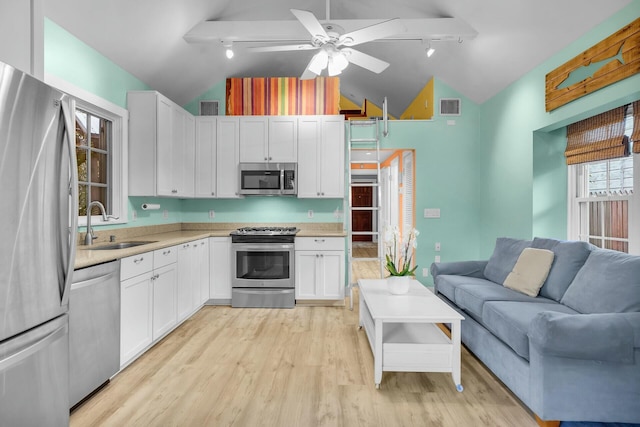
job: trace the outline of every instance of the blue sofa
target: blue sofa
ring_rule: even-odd
[[[640,257],[598,248],[585,242],[536,238],[532,240],[499,238],[490,260],[437,263],[431,265],[436,294],[466,317],[462,324],[462,341],[510,390],[542,420],[640,423]],[[553,260],[543,285],[536,297],[502,286],[526,247],[553,251]]]

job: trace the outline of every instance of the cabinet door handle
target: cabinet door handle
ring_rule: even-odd
[[[325,239],[315,239],[313,240],[317,243],[324,243],[325,241]]]
[[[163,251],[162,255],[163,253],[163,255],[167,255],[171,253],[171,250],[166,250],[168,251]]]
[[[132,261],[136,264],[137,264],[143,261],[144,259],[144,257],[140,257],[139,259],[135,259]]]
[[[174,188],[171,192],[174,194],[178,193],[177,192],[176,188],[175,190]]]
[[[215,192],[211,192],[211,195],[214,196],[215,196]]]

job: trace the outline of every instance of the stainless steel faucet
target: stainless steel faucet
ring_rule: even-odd
[[[93,206],[97,206],[101,212],[104,221],[108,221],[110,219],[119,219],[119,217],[108,215],[106,213],[104,205],[98,201],[92,201],[87,207],[87,229],[85,237],[85,245],[92,245],[93,241],[98,237],[94,235],[93,230],[91,226],[91,210]]]

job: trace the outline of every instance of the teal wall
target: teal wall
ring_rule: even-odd
[[[530,238],[536,235],[566,238],[566,185],[566,167],[563,162],[563,128],[568,124],[621,105],[640,99],[640,73],[574,101],[549,113],[545,112],[545,75],[549,72],[620,29],[640,16],[640,2],[633,2],[624,9],[540,65],[481,106],[479,131],[480,195],[478,209],[480,220],[480,255],[484,258],[490,256],[497,237],[504,236]]]
[[[479,203],[478,175],[484,170],[478,162],[479,150],[477,135],[479,112],[478,106],[437,79],[435,79],[434,90],[434,98],[460,98],[462,115],[453,117],[442,117],[436,114],[431,121],[389,121],[389,135],[382,139],[381,148],[395,148],[414,149],[416,162],[415,201],[415,226],[420,232],[416,254],[416,261],[419,266],[416,276],[424,283],[431,283],[431,277],[422,279],[422,269],[430,266],[436,255],[440,255],[443,262],[478,258],[478,229],[480,225],[477,207]],[[423,214],[425,208],[439,208],[442,216],[436,219],[424,219]],[[433,248],[436,242],[441,242],[441,251],[437,254]],[[455,120],[455,125],[447,124],[448,120]]]
[[[44,29],[44,64],[45,72],[54,75],[83,89],[107,100],[126,109],[126,91],[131,90],[144,90],[151,89],[147,85],[120,67],[49,19],[45,18]]]

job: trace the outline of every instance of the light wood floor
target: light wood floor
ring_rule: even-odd
[[[384,373],[380,390],[375,389],[373,378],[373,359],[364,330],[358,330],[357,296],[354,312],[345,307],[299,307],[289,310],[267,309],[246,309],[206,306],[152,349],[114,378],[108,386],[73,412],[71,426],[351,426],[537,426],[531,414],[465,349],[462,356],[462,382],[466,390],[458,394],[449,373]]]

